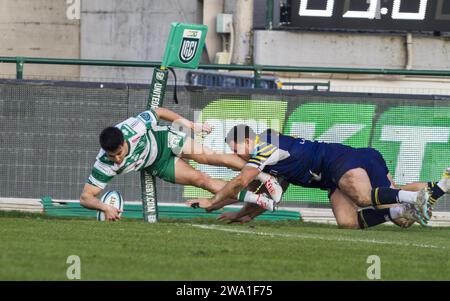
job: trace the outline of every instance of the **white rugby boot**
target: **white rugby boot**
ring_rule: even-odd
[[[256,177],[263,183],[270,195],[270,196],[275,203],[278,204],[280,203],[283,193],[283,189],[279,182],[278,182],[277,178],[269,174],[262,172]]]
[[[431,194],[427,186],[426,188],[422,188],[417,194],[416,200],[415,201],[414,206],[418,211],[420,218],[426,223],[430,220],[431,216],[430,217],[431,209],[430,200]]]
[[[264,209],[272,212],[276,210],[276,205],[274,201],[265,194],[261,194],[259,195],[258,196],[258,200],[257,198],[256,204]]]
[[[408,203],[402,203],[404,204],[399,205],[403,207],[403,211],[400,217],[406,219],[407,221],[403,223],[399,223],[395,221],[393,221],[395,224],[403,228],[408,228],[414,224],[416,222],[425,227],[428,221],[423,220],[419,213],[418,209],[412,204]]]

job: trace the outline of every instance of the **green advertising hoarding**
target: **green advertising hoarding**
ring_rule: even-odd
[[[448,107],[430,107],[408,106],[400,106],[391,108],[384,112],[378,120],[375,126],[375,131],[372,146],[380,151],[385,159],[388,167],[393,175],[396,183],[402,184],[419,181],[428,181],[436,178],[446,167],[450,166],[450,111]]]

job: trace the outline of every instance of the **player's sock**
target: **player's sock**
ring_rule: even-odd
[[[392,204],[398,203],[399,201],[399,191],[401,190],[382,187],[378,187],[374,189],[373,189],[371,193],[372,203],[374,207],[381,205]]]
[[[358,214],[358,221],[360,228],[360,229],[364,229],[378,225],[386,222],[387,221],[391,220],[390,213],[390,208],[382,209],[365,208],[365,209],[360,210],[357,214]]]
[[[373,189],[371,194],[372,198],[372,203],[374,207],[382,205],[394,204],[399,203],[407,203],[414,204],[416,200],[417,196],[417,192],[408,191],[402,190],[383,187],[379,187],[374,189]]]
[[[389,218],[392,220],[402,217],[404,213],[405,207],[400,205],[401,206],[396,206],[389,208]]]
[[[445,194],[445,193],[441,188],[438,182],[428,182],[428,187],[431,192],[431,197],[430,195],[429,201],[432,206],[434,206],[437,200]]]
[[[273,200],[272,200],[265,196],[260,194],[256,194],[247,190],[243,189],[238,195],[238,200],[241,202],[246,202],[256,204],[268,210],[273,210],[274,208]]]
[[[241,202],[245,202],[252,203],[256,204],[258,200],[260,197],[261,196],[245,189],[238,194],[238,200]]]

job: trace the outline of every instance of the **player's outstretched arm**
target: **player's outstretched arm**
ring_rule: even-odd
[[[165,108],[155,108],[154,110],[156,114],[157,114],[159,118],[173,123],[175,122],[194,131],[194,133],[205,132],[203,133],[209,134],[212,130],[212,128],[206,123],[195,123],[170,110]]]
[[[112,206],[107,205],[102,203],[96,196],[102,192],[102,189],[93,185],[87,183],[84,187],[83,191],[80,197],[80,203],[83,207],[94,210],[102,210],[105,214],[105,219],[114,221],[115,220],[120,219],[120,210]]]
[[[211,206],[205,209],[207,211],[211,211],[220,209],[229,204],[230,199],[234,198],[239,192],[245,188],[257,177],[260,172],[260,170],[256,168],[250,167],[244,167],[239,175],[234,178],[229,182],[213,197]]]

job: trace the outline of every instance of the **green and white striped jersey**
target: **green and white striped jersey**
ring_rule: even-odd
[[[154,131],[157,126],[158,116],[152,109],[141,113],[135,117],[131,117],[115,126],[121,130],[124,136],[124,140],[128,143],[129,151],[122,163],[118,165],[107,157],[106,153],[102,148],[96,158],[96,161],[87,182],[92,185],[104,189],[110,180],[116,175],[133,171],[139,171],[153,164],[157,158],[158,152],[157,140],[156,142]]]

